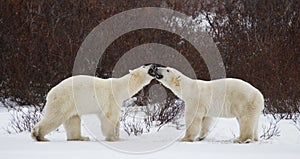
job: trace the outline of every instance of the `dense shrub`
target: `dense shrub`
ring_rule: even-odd
[[[231,0],[227,1],[207,0],[202,1],[184,0],[155,0],[149,1],[145,0],[113,1],[109,0],[99,1],[74,1],[64,0],[60,1],[20,0],[9,1],[1,0],[0,11],[0,98],[1,102],[8,98],[13,99],[20,104],[40,105],[40,103],[45,103],[45,97],[48,91],[59,82],[72,74],[73,63],[78,49],[89,32],[102,21],[122,11],[139,7],[165,7],[182,12],[195,18],[200,16],[204,18],[197,23],[207,23],[207,30],[216,42],[224,61],[228,77],[236,77],[246,80],[262,91],[266,99],[267,113],[287,113],[292,114],[299,111],[300,87],[299,75],[300,69],[300,25],[299,11],[300,1],[296,0],[278,0],[274,1],[246,0]],[[152,29],[144,29],[128,33],[115,40],[107,49],[104,63],[99,63],[96,75],[103,78],[111,77],[113,67],[116,62],[125,52],[134,47],[146,43],[160,43],[174,48],[184,55],[194,68],[198,78],[207,80],[211,79],[205,64],[192,45],[177,35],[160,30]],[[148,99],[145,92],[145,97],[139,96],[143,105],[143,99]],[[171,99],[177,99],[170,92]]]

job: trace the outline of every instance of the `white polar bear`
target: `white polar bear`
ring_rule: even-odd
[[[244,142],[257,141],[258,137],[257,132],[259,116],[264,107],[264,97],[260,91],[248,83],[238,79],[228,78],[209,81],[197,80],[191,79],[175,69],[168,67],[157,67],[152,71],[148,73],[154,77],[159,81],[185,102],[185,119],[187,129],[186,130],[185,136],[181,141],[195,141],[198,136],[200,140],[205,137],[209,130],[213,117],[220,117],[229,118],[236,117],[240,128],[240,134],[239,138],[235,139],[234,142]]]
[[[115,141],[119,139],[119,129],[120,107],[123,101],[135,94],[150,82],[154,78],[146,72],[151,71],[152,65],[142,66],[132,71],[128,74],[120,78],[103,79],[91,76],[81,75],[71,77],[64,80],[50,90],[46,98],[45,113],[43,118],[33,129],[31,134],[33,139],[40,141],[49,141],[44,136],[55,129],[62,124],[63,124],[66,131],[68,140],[89,140],[89,138],[81,136],[81,121],[80,116],[86,114],[97,114],[101,122],[101,130],[107,141]]]

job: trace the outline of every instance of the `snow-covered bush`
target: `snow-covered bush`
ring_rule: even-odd
[[[263,125],[262,130],[263,128],[263,133],[260,137],[261,139],[268,140],[274,137],[276,137],[280,136],[280,131],[278,125],[279,121],[283,118],[280,118],[280,115],[275,115],[276,114],[272,115],[266,115],[268,119],[269,120],[268,125]]]
[[[41,111],[41,107],[37,106],[14,106],[16,107],[9,108],[10,118],[10,120],[7,128],[7,132],[10,133],[20,133],[25,131],[29,133],[36,123],[40,121],[42,116]]]
[[[158,113],[156,121],[157,121],[157,125],[160,128],[166,124],[171,123],[171,125],[176,127],[176,129],[182,129],[184,125],[183,119],[184,111],[184,103],[182,100],[176,99],[172,99],[174,100],[169,100],[163,103],[162,103],[160,112]]]
[[[300,113],[297,113],[296,115],[295,113],[292,119],[296,128],[300,131]]]
[[[3,104],[3,106],[7,108],[10,115],[10,117],[8,125],[6,129],[8,133],[20,133],[25,131],[26,132],[30,132],[34,125],[41,120],[42,114],[42,108],[41,106],[25,105],[21,105],[17,103],[19,102],[15,102],[10,99],[6,99],[2,104]]]
[[[140,135],[144,133],[148,133],[154,129],[160,130],[160,128],[167,124],[178,129],[182,129],[184,125],[183,122],[184,103],[180,100],[172,100],[165,102],[160,103],[150,104],[146,106],[138,106],[134,103],[137,99],[136,97],[126,100],[123,104],[121,116],[121,128],[129,135]]]

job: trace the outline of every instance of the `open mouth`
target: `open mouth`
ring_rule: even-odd
[[[150,69],[149,67],[148,73],[149,75],[156,78],[157,79],[162,79],[163,77],[163,76],[160,72],[157,66],[155,65],[157,64],[151,64]]]
[[[157,79],[162,79],[164,77],[161,73],[156,64],[151,64],[150,69],[149,67],[148,73],[149,75],[156,78]]]
[[[155,77],[156,75],[157,69],[155,65],[153,64],[151,64],[150,69],[149,67],[148,73],[150,76]]]

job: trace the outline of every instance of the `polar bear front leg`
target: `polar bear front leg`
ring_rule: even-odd
[[[181,141],[186,142],[191,142],[195,141],[196,137],[199,135],[201,128],[202,123],[203,115],[198,112],[200,110],[195,109],[195,107],[190,107],[194,105],[190,104],[192,103],[186,102],[185,116],[186,130],[184,138],[181,139]]]
[[[210,131],[211,128],[214,121],[214,118],[212,117],[204,117],[202,120],[202,125],[199,137],[196,139],[199,141],[201,141],[206,138],[206,137]]]
[[[112,117],[106,114],[106,115],[99,113],[98,116],[101,122],[101,129],[103,134],[106,138],[104,139],[107,141],[115,141],[119,140],[119,127],[120,123],[119,121],[119,117]]]

